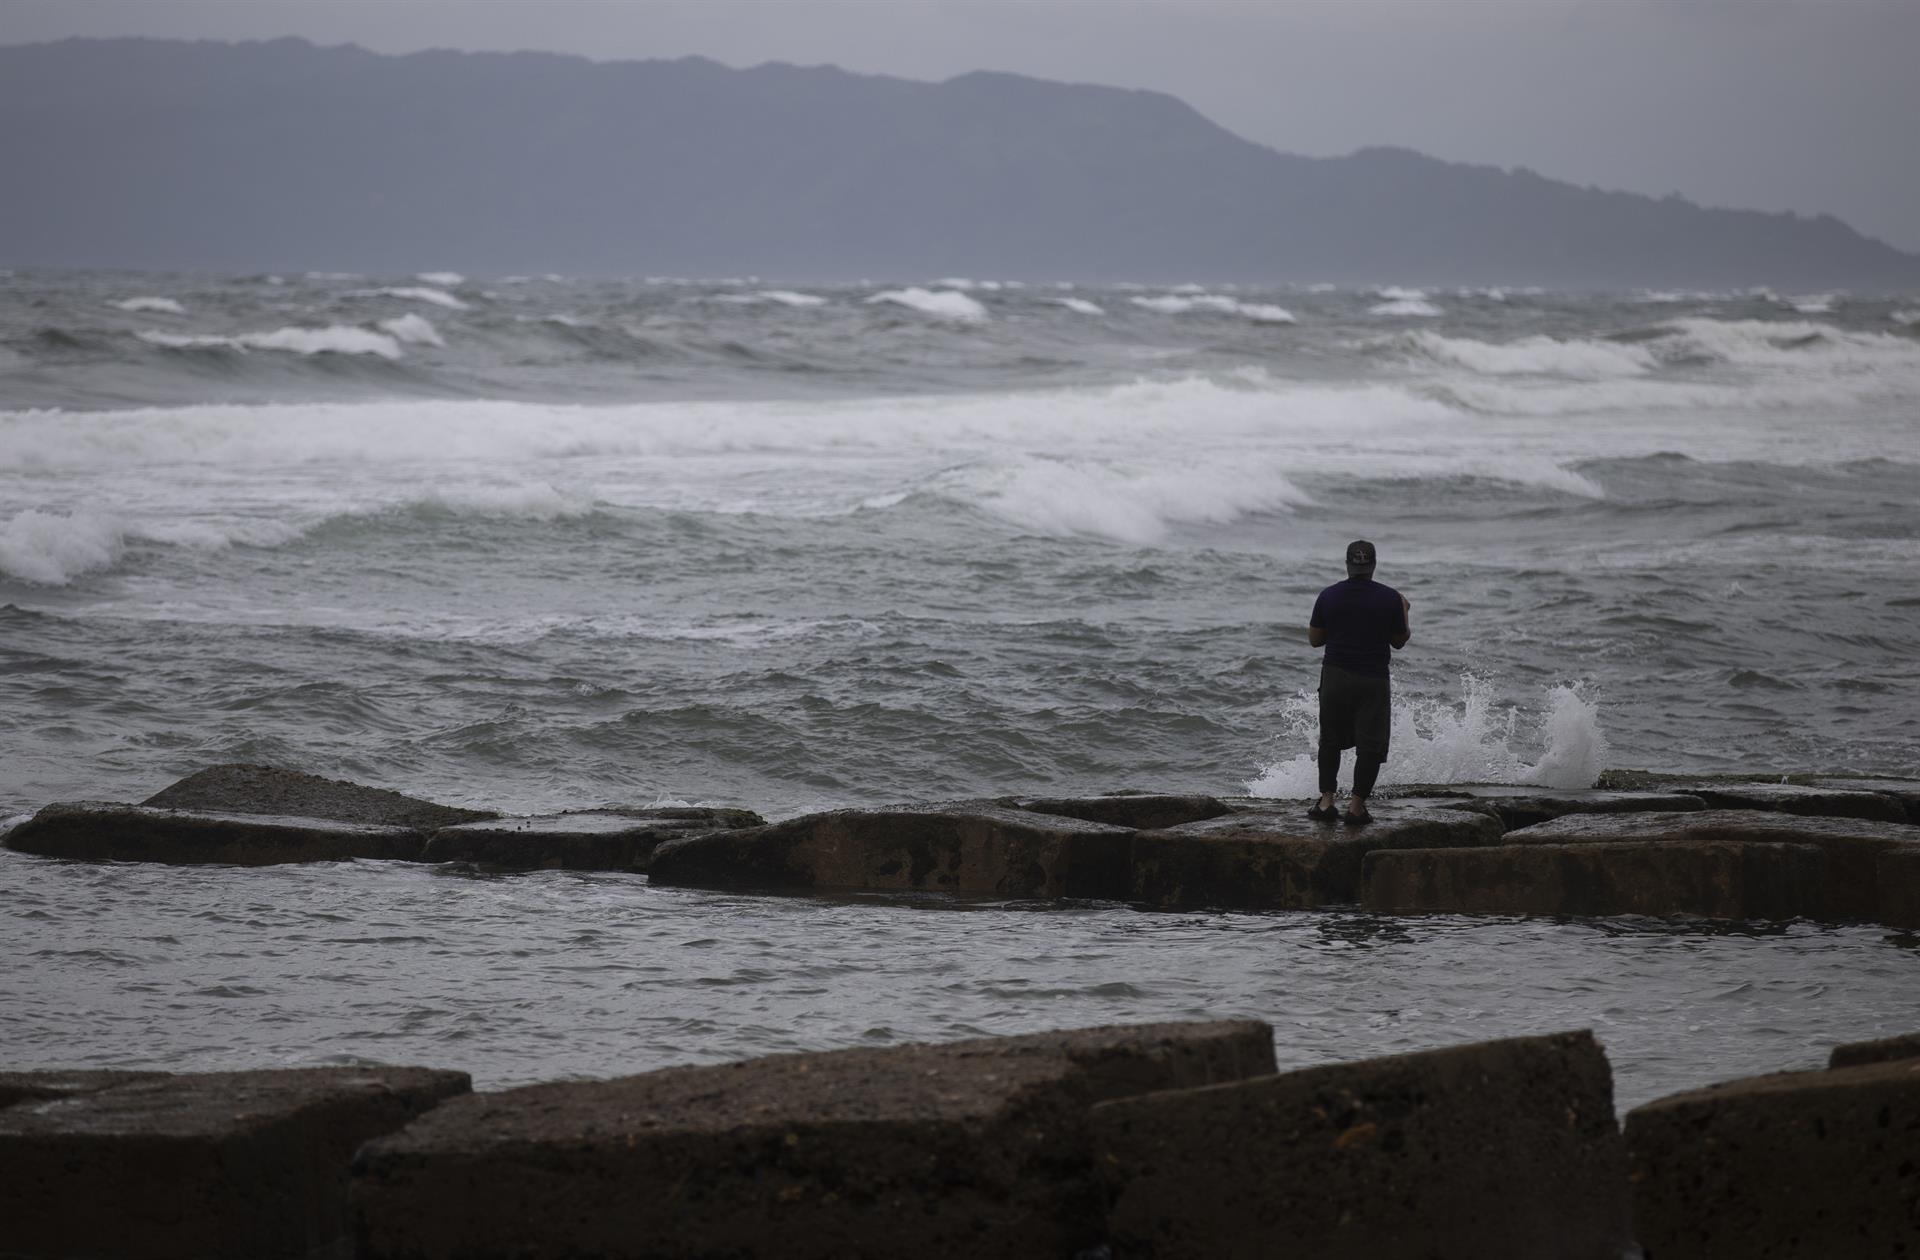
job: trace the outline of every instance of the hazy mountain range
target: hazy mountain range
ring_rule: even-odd
[[[557,55],[432,52],[396,57],[290,39],[246,44],[119,39],[0,47],[0,264],[176,268],[740,275],[826,280],[960,274],[1038,279],[1696,287],[1903,289],[1920,286],[1920,258],[1862,236],[1837,219],[1700,208],[1683,200],[1614,193],[1382,147],[1328,160],[1289,155],[1240,139],[1168,95],[976,72],[936,84],[777,64],[737,71],[703,59],[602,63]]]

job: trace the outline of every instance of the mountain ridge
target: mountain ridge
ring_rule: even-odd
[[[1171,94],[980,70],[933,83],[776,61],[738,70],[706,58],[602,62],[572,54],[432,50],[396,56],[293,38],[248,42],[74,39],[0,48],[0,168],[19,173],[0,216],[0,265],[132,266],[149,268],[560,271],[574,274],[753,273],[805,280],[993,273],[1039,279],[1541,285],[1566,288],[1741,287],[1896,289],[1920,285],[1920,258],[1861,235],[1835,217],[1704,208],[1686,200],[1579,187],[1520,169],[1455,163],[1396,146],[1371,146],[1337,158],[1289,154],[1238,136]]]

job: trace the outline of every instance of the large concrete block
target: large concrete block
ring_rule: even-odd
[[[104,803],[51,804],[4,836],[4,846],[22,852],[73,859],[136,861],[163,863],[261,865],[356,859],[419,860],[426,842],[425,834],[413,828],[248,814],[226,814]]]
[[[1610,1067],[1589,1032],[1491,1042],[1293,1072],[1238,1084],[1148,1095],[1099,1105],[1093,1112],[1096,1156],[1114,1194],[1109,1236],[1115,1256],[1205,1260],[1432,1260],[1437,1257],[1483,1260],[1621,1260],[1630,1240],[1623,1151],[1614,1115]]]
[[[1707,806],[1700,797],[1676,792],[1605,790],[1600,789],[1554,791],[1531,787],[1472,786],[1460,789],[1466,797],[1454,807],[1491,808],[1510,831],[1532,826],[1569,814],[1667,812],[1703,810]]]
[[[780,889],[926,890],[1013,897],[1125,898],[1130,885],[1130,843],[1134,833],[1126,829],[990,804],[824,812],[761,828],[668,842],[656,848],[648,876],[654,883],[696,887]]]
[[[45,1258],[223,1258],[269,1260],[340,1248],[348,1237],[347,1191],[352,1154],[367,1139],[396,1130],[443,1099],[469,1088],[465,1073],[403,1068],[327,1068],[172,1076],[0,1108],[0,1253]]]
[[[223,764],[195,772],[142,802],[157,808],[224,814],[259,814],[428,830],[497,816],[490,811],[456,808],[413,798],[392,791],[263,765]]]
[[[1032,812],[1068,817],[1134,829],[1165,828],[1217,817],[1230,813],[1230,807],[1216,798],[1204,795],[1173,795],[1138,793],[1117,793],[1103,796],[1071,798],[1017,798],[1008,802],[1016,808]]]
[[[165,1073],[115,1070],[47,1070],[43,1071],[0,1071],[0,1109],[24,1102],[37,1102],[72,1097],[124,1085],[165,1078]],[[0,1255],[4,1254],[4,1240],[0,1238]]]
[[[1908,929],[1920,929],[1920,844],[1882,850],[1876,858],[1874,881],[1878,905],[1876,919],[1890,926]]]
[[[1490,815],[1448,808],[1411,807],[1383,801],[1375,810],[1375,821],[1361,828],[1308,820],[1300,808],[1237,813],[1135,836],[1133,844],[1132,899],[1167,907],[1306,908],[1359,901],[1363,860],[1373,850],[1495,844],[1503,833],[1500,822]]]
[[[1818,787],[1776,783],[1713,783],[1691,786],[1687,790],[1705,800],[1712,810],[1768,810],[1803,816],[1859,819],[1888,822],[1906,822],[1907,816],[1904,805],[1885,793],[1834,787]]]
[[[1908,779],[1874,778],[1819,777],[1811,780],[1811,787],[1871,792],[1886,796],[1900,803],[1906,814],[1908,823],[1920,824],[1920,781]]]
[[[1271,1029],[1246,1022],[1139,1026],[927,1046],[782,1056],[720,1066],[672,1069],[617,1080],[543,1085],[458,1100],[364,1149],[356,1164],[355,1201],[360,1256],[385,1257],[565,1257],[894,1258],[1066,1257],[1100,1240],[1102,1205],[1087,1134],[1087,1110],[1096,1102],[1140,1092],[1237,1079],[1273,1070]]]
[[[1626,1122],[1636,1231],[1651,1260],[1846,1260],[1920,1255],[1920,1059],[1903,1059],[1826,1071],[1796,1072],[1732,1082],[1655,1101],[1630,1112]]]
[[[663,842],[731,829],[765,826],[765,819],[747,810],[688,807],[664,807],[653,809],[578,811],[538,817],[506,817],[442,828],[428,838],[422,859],[427,862],[461,861],[513,869],[552,869],[646,871],[656,848]]]
[[[1806,913],[1829,919],[1878,919],[1884,908],[1878,865],[1883,854],[1904,848],[1920,848],[1920,828],[1902,823],[1839,818],[1801,816],[1783,812],[1714,809],[1701,812],[1569,816],[1509,833],[1509,843],[1556,845],[1629,842],[1675,842],[1786,843],[1818,846],[1826,855],[1825,899]]]
[[[1920,1031],[1877,1040],[1845,1044],[1836,1047],[1830,1052],[1829,1068],[1844,1068],[1903,1059],[1920,1059]]]
[[[1511,844],[1490,848],[1376,852],[1365,863],[1363,906],[1389,913],[1440,912],[1471,914],[1598,916],[1694,916],[1715,919],[1788,919],[1814,914],[1820,906],[1825,860],[1820,850],[1808,845],[1675,841],[1661,843]]]

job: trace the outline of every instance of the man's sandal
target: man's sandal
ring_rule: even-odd
[[[1322,808],[1315,804],[1308,809],[1307,816],[1310,820],[1318,822],[1329,822],[1336,821],[1340,816],[1338,810],[1332,807]]]
[[[1373,816],[1365,810],[1356,811],[1349,809],[1344,815],[1342,819],[1347,826],[1361,826],[1373,822]]]

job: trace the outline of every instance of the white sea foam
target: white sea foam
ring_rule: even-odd
[[[1387,301],[1422,301],[1428,296],[1425,290],[1398,286],[1385,286],[1374,289],[1375,295]]]
[[[825,306],[829,300],[821,296],[786,290],[763,290],[748,294],[726,294],[716,295],[713,300],[723,303],[737,305],[749,305],[772,304],[798,308],[807,308]]]
[[[429,272],[416,273],[415,278],[427,284],[442,287],[457,287],[465,282],[465,277],[460,273],[449,271],[433,271]]]
[[[119,562],[127,541],[119,525],[107,516],[81,512],[67,514],[29,509],[16,513],[0,526],[0,577],[46,585],[65,585],[83,573],[107,568]]]
[[[137,296],[116,301],[110,304],[126,312],[149,312],[185,315],[186,311],[183,305],[175,299],[156,296]]]
[[[337,325],[319,329],[287,327],[270,332],[240,334],[233,336],[172,334],[156,330],[143,331],[137,335],[150,344],[171,348],[221,348],[239,350],[277,350],[309,355],[324,353],[370,354],[394,361],[403,357],[399,342],[394,336],[354,326]]]
[[[1201,293],[1193,296],[1167,295],[1129,298],[1134,305],[1162,314],[1182,314],[1198,311],[1239,316],[1256,322],[1290,324],[1297,320],[1290,311],[1276,305],[1246,303],[1224,295]]]
[[[1066,298],[1054,299],[1056,304],[1076,313],[1086,315],[1099,316],[1105,313],[1102,307],[1091,301],[1079,298],[1070,297]]]
[[[354,280],[364,278],[363,273],[336,271],[308,271],[304,278],[310,281],[321,282],[328,282]]]
[[[1835,293],[1809,295],[1788,299],[1788,303],[1796,312],[1804,314],[1830,314],[1844,295]]]
[[[1384,301],[1369,308],[1369,314],[1381,317],[1412,318],[1427,318],[1440,316],[1443,311],[1423,297],[1406,297]]]
[[[408,314],[379,322],[378,327],[402,343],[428,345],[439,347],[444,346],[445,342],[433,324],[417,313]]]
[[[1645,346],[1593,340],[1561,340],[1545,336],[1534,336],[1507,343],[1490,343],[1468,338],[1453,338],[1422,330],[1405,335],[1404,344],[1422,357],[1486,375],[1547,375],[1589,380],[1600,380],[1643,375],[1659,368],[1659,359]]]
[[[1174,526],[1186,524],[1224,524],[1250,514],[1286,510],[1312,501],[1269,462],[1266,466],[1230,458],[1165,466],[1115,466],[1086,460],[1035,458],[974,468],[946,480],[960,491],[960,495],[1005,520],[1043,534],[1096,536],[1144,546],[1163,541]]]
[[[469,310],[469,304],[461,299],[438,288],[411,286],[389,287],[349,291],[345,296],[364,297],[386,296],[404,300],[419,301],[453,310]]]
[[[937,291],[914,287],[903,289],[889,290],[874,294],[865,300],[870,304],[892,304],[912,309],[937,318],[970,323],[982,322],[988,318],[988,312],[981,303],[961,292],[949,289]]]
[[[1460,697],[1450,702],[1395,698],[1391,752],[1378,780],[1382,787],[1412,784],[1479,783],[1536,785],[1564,789],[1590,788],[1606,764],[1609,748],[1597,701],[1581,687],[1561,685],[1548,689],[1542,711],[1524,714],[1518,707],[1498,703],[1487,681],[1468,674],[1460,678]],[[1284,705],[1276,723],[1283,729],[1274,741],[1282,748],[1305,749],[1272,763],[1246,785],[1250,796],[1304,800],[1317,795],[1317,695],[1304,691]],[[1342,783],[1350,783],[1352,754],[1343,766]]]
[[[1890,313],[1889,319],[1896,323],[1909,326],[1920,325],[1920,310],[1903,310]]]

